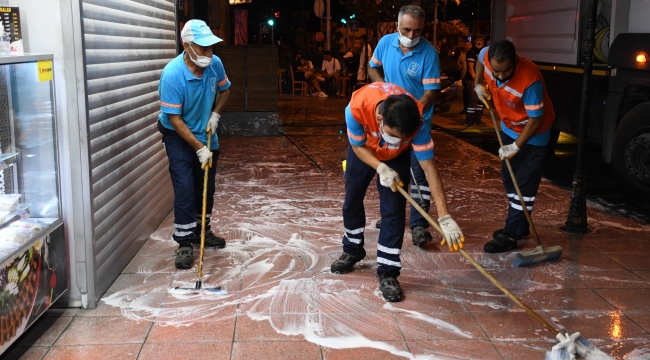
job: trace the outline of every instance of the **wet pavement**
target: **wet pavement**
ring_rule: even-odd
[[[197,269],[181,270],[174,269],[173,217],[169,215],[114,283],[95,310],[51,309],[11,348],[5,359],[310,359],[542,359],[555,342],[551,335],[490,283],[460,255],[438,245],[439,236],[423,250],[411,245],[410,232],[406,232],[401,257],[403,272],[399,279],[406,297],[399,303],[386,303],[378,290],[375,272],[379,209],[376,187],[370,186],[366,199],[366,258],[348,275],[331,275],[329,265],[340,255],[343,230],[341,214],[344,184],[340,163],[347,145],[343,115],[346,99],[283,96],[280,106],[283,135],[275,137],[222,138],[211,227],[228,240],[225,250],[206,250],[204,287],[221,286],[225,291],[218,295],[174,295],[167,290],[176,286],[193,287]],[[546,246],[559,245],[564,248],[560,261],[521,268],[510,267],[515,254],[487,255],[481,249],[494,230],[503,226],[508,204],[501,182],[499,158],[443,131],[433,130],[435,150],[451,213],[466,234],[465,250],[532,309],[556,327],[571,332],[578,331],[605,352],[618,359],[649,359],[650,345],[650,226],[592,205],[588,210],[588,220],[594,231],[585,235],[569,235],[558,230],[565,220],[570,193],[547,180],[542,181],[532,218]],[[520,250],[535,248],[531,238],[520,242]],[[494,131],[486,125],[469,130],[476,133]],[[452,116],[440,124],[451,126]]]

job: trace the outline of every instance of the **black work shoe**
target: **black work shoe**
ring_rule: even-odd
[[[412,230],[412,243],[417,246],[422,247],[424,247],[426,243],[430,242],[433,240],[432,236],[427,230],[427,229],[421,226],[415,226]]]
[[[193,261],[193,249],[191,243],[187,241],[179,242],[179,247],[176,251],[175,267],[178,269],[188,269],[192,267]]]
[[[512,239],[517,240],[521,240],[522,238],[527,236],[530,235],[530,231],[528,228],[526,231],[522,236],[523,237],[518,237],[514,236],[504,229],[500,229],[493,232],[493,238],[495,238],[500,234],[504,234],[511,238]]]
[[[205,242],[205,247],[215,247],[220,249],[225,247],[226,244],[225,239],[217,236],[211,231],[206,231]],[[200,245],[200,233],[196,239],[192,241],[192,243]]]
[[[398,281],[396,277],[390,276],[385,277],[381,277],[379,280],[379,288],[385,300],[389,302],[398,302],[402,300],[402,291]]]
[[[350,272],[353,268],[355,264],[363,259],[366,255],[365,249],[361,249],[361,252],[357,255],[351,255],[344,252],[338,259],[332,263],[331,268],[331,272],[337,274],[342,274]]]
[[[381,229],[381,218],[376,222],[375,226],[377,229]]]
[[[513,250],[517,248],[517,241],[513,239],[504,233],[499,233],[490,241],[484,245],[484,252],[489,253],[501,253]]]

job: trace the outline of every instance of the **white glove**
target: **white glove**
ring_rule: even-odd
[[[212,153],[208,150],[206,146],[204,146],[196,152],[198,157],[201,164],[201,168],[203,169],[207,166],[211,168],[212,166]]]
[[[217,129],[220,118],[219,114],[215,112],[211,112],[211,115],[208,122],[206,129],[206,131],[212,133],[210,134],[215,134]]]
[[[450,251],[456,251],[463,248],[463,244],[462,244],[465,240],[463,232],[449,214],[438,219],[439,224],[445,235],[445,239],[441,242],[441,246],[447,243]]]
[[[582,335],[578,332],[571,335],[567,333],[563,335],[560,331],[556,336],[556,339],[560,342],[552,347],[552,352],[560,352],[567,355],[561,359],[572,360],[576,360],[576,350],[577,352],[575,341]]]
[[[489,102],[489,101],[493,99],[488,89],[484,85],[480,84],[474,88],[474,89],[477,94],[479,100],[483,102],[488,109],[490,109]]]
[[[506,145],[501,147],[498,152],[499,156],[501,160],[505,160],[506,158],[510,159],[516,155],[520,149],[519,149],[517,145],[513,142],[512,144]]]
[[[398,182],[399,186],[403,186],[403,182],[401,181],[398,173],[392,169],[388,167],[385,163],[381,162],[377,169],[378,176],[379,174],[380,184],[383,186],[391,188],[393,192],[397,191],[395,184],[396,180]]]

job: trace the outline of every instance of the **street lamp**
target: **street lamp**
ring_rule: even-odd
[[[268,23],[271,27],[272,33],[272,43],[274,46],[274,22],[271,18],[270,20],[269,18]]]

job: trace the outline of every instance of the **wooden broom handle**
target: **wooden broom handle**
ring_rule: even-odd
[[[558,331],[524,303],[515,295],[502,284],[492,276],[468,254],[463,249],[459,249],[459,252],[482,274],[491,282],[512,300],[530,316],[536,320],[555,336],[557,335]],[[442,235],[446,239],[445,234],[439,226],[419,205],[402,187],[395,183],[396,188],[417,211]]]

